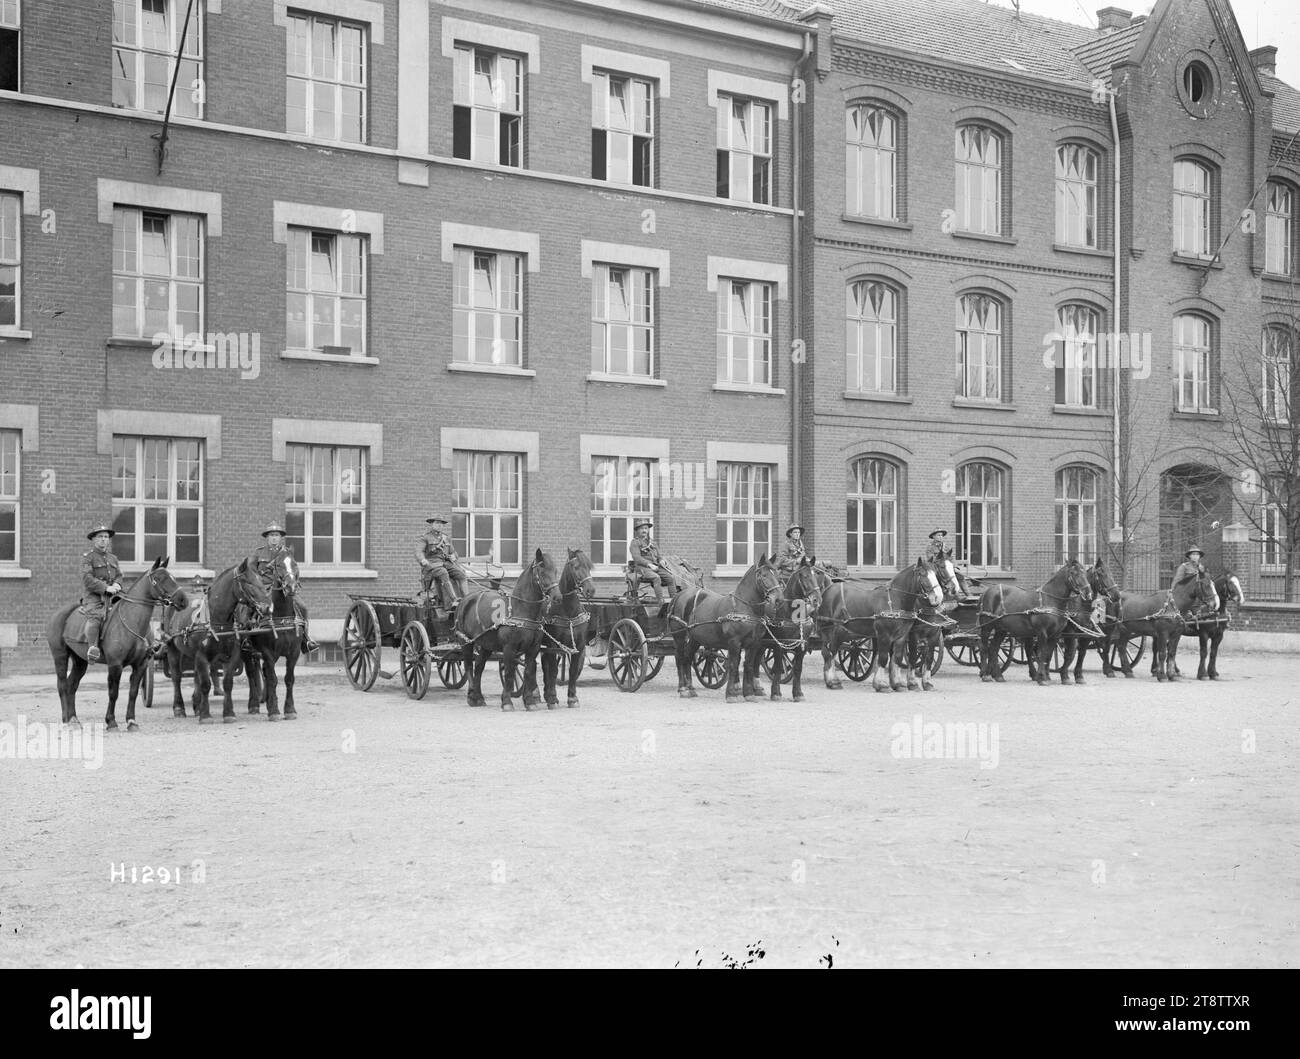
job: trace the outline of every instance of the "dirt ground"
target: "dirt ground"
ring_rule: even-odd
[[[245,716],[241,677],[238,724],[205,726],[172,717],[164,684],[137,734],[105,733],[101,768],[78,761],[0,757],[0,966],[726,966],[995,966],[1295,966],[1299,963],[1300,809],[1297,799],[1299,664],[1293,657],[1252,655],[1221,659],[1222,682],[1104,679],[1093,669],[1086,686],[1037,688],[1018,667],[998,686],[946,662],[933,693],[876,694],[857,684],[835,692],[809,682],[807,700],[726,704],[720,691],[681,701],[666,670],[637,694],[618,693],[604,670],[584,673],[581,708],[511,714],[467,707],[463,693],[437,688],[415,703],[394,679],[357,694],[334,667],[300,670],[296,723]],[[0,680],[0,722],[58,722],[53,676]],[[983,767],[950,738],[904,756],[907,734],[930,722],[982,725],[997,767]],[[101,725],[106,699],[102,676],[80,694],[81,719]],[[163,867],[182,881],[159,883]]]

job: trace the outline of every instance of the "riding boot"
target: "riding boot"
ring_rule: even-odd
[[[101,662],[102,656],[99,645],[99,638],[101,626],[101,618],[88,618],[85,629],[86,636],[89,646],[87,650],[87,661],[92,662]]]

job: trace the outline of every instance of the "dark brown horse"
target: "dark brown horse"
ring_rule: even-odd
[[[781,689],[787,652],[790,656],[792,700],[798,702],[805,701],[801,683],[804,658],[816,630],[816,616],[821,604],[823,586],[831,583],[829,576],[818,569],[816,557],[805,556],[787,579],[773,619],[765,623],[767,631],[758,649],[769,649],[772,660],[770,699],[782,699]]]
[[[682,589],[672,600],[668,608],[667,627],[674,640],[674,652],[679,681],[678,695],[684,698],[698,697],[692,683],[692,663],[697,646],[728,652],[726,702],[752,701],[758,694],[756,676],[760,643],[765,631],[763,620],[773,616],[775,605],[781,594],[778,566],[764,554],[746,572],[733,592],[724,594],[701,588]]]
[[[268,587],[272,603],[268,629],[248,635],[245,639],[249,646],[241,648],[241,657],[249,679],[248,713],[258,713],[261,701],[267,702],[267,721],[278,721],[281,717],[277,699],[276,661],[285,658],[284,688],[285,694],[283,719],[297,719],[293,696],[296,665],[300,654],[307,615],[304,609],[300,618],[294,604],[299,585],[299,567],[293,556],[286,551],[278,557],[272,567]]]
[[[1089,582],[1093,595],[1091,605],[1072,599],[1067,607],[1069,621],[1060,638],[1061,652],[1061,665],[1058,671],[1061,684],[1071,684],[1069,669],[1074,666],[1073,680],[1075,684],[1084,684],[1083,663],[1089,651],[1095,649],[1101,658],[1103,675],[1114,678],[1114,673],[1105,648],[1105,635],[1112,626],[1120,595],[1119,587],[1099,557],[1092,567],[1087,568]],[[1103,633],[1101,637],[1089,635],[1093,628]]]
[[[932,605],[927,598],[919,602],[916,617],[908,639],[909,666],[912,672],[908,682],[909,689],[914,688],[914,680],[919,679],[923,691],[933,690],[933,676],[941,663],[944,629],[956,623],[945,615],[938,605]],[[940,557],[928,558],[928,564],[940,582],[946,598],[959,599],[961,594],[960,584],[952,558],[952,551],[948,550]]]
[[[102,661],[109,666],[108,685],[109,697],[105,723],[107,729],[116,729],[115,709],[123,667],[132,666],[126,720],[127,731],[136,731],[135,704],[146,666],[152,664],[151,617],[156,605],[170,606],[179,589],[166,567],[170,559],[159,556],[149,570],[135,581],[111,604],[102,628],[101,643]],[[89,664],[85,655],[90,645],[84,639],[85,616],[79,612],[79,602],[60,608],[47,624],[46,637],[54,662],[61,704],[62,722],[70,726],[80,727],[75,704],[76,692]]]
[[[174,605],[163,624],[167,669],[173,685],[173,717],[186,717],[182,685],[182,672],[187,662],[192,666],[194,675],[193,708],[198,715],[200,700],[207,691],[202,691],[197,655],[212,633],[206,593],[195,591],[190,593],[180,590],[174,600]]]
[[[1219,600],[1213,583],[1203,569],[1197,573],[1186,575],[1165,591],[1149,594],[1121,592],[1116,623],[1107,641],[1115,644],[1126,678],[1134,676],[1124,648],[1133,635],[1149,635],[1153,642],[1152,672],[1160,682],[1177,680],[1176,653],[1186,619],[1204,611],[1218,611]]]
[[[1229,621],[1228,606],[1230,602],[1239,606],[1245,603],[1244,593],[1237,575],[1231,571],[1226,571],[1212,582],[1219,601],[1215,613],[1197,621],[1194,628],[1199,640],[1200,658],[1197,680],[1217,680],[1219,676],[1217,669],[1217,654]]]
[[[222,676],[223,708],[222,723],[233,723],[236,719],[232,700],[233,682],[240,667],[240,639],[269,616],[272,608],[271,599],[255,567],[246,558],[237,565],[221,571],[208,589],[209,633],[198,646],[195,657],[195,670],[198,698],[196,706],[200,723],[211,723],[209,695],[213,662],[219,662]]]
[[[578,707],[577,681],[583,666],[585,649],[591,633],[590,615],[584,606],[594,593],[591,561],[582,549],[569,549],[567,560],[560,577],[559,589],[560,603],[543,622],[543,647],[541,655],[545,701],[548,709],[554,709],[558,704],[556,684],[560,657],[568,658],[567,678],[568,690],[567,707]]]
[[[1003,682],[1005,678],[994,664],[1000,644],[1008,636],[1020,641],[1035,664],[1030,676],[1041,685],[1050,684],[1049,668],[1053,653],[1062,633],[1069,623],[1068,607],[1071,597],[1077,595],[1088,603],[1092,598],[1092,591],[1086,571],[1076,559],[1069,559],[1044,585],[1034,591],[1001,584],[988,586],[981,595],[979,609],[981,650],[981,680]]]
[[[543,644],[543,622],[553,608],[561,602],[556,567],[550,556],[538,548],[532,562],[525,568],[508,595],[491,589],[470,593],[458,602],[454,612],[454,626],[457,635],[465,641],[464,657],[469,679],[468,701],[470,706],[486,705],[481,690],[482,672],[491,654],[499,651],[503,674],[519,671],[523,674],[522,689],[525,709],[529,710],[540,702],[536,681],[536,657]],[[514,709],[510,686],[502,684],[501,710]]]

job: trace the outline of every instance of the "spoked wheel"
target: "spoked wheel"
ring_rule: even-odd
[[[422,699],[428,691],[431,675],[430,646],[426,629],[421,622],[413,620],[404,627],[400,641],[400,671],[402,682],[409,697],[416,700]]]
[[[655,678],[663,667],[665,655],[654,655],[650,657],[650,663],[649,668],[644,678],[643,683],[647,682]]]
[[[443,654],[438,658],[437,668],[440,679],[445,688],[455,690],[464,686],[468,678],[468,671],[461,652]]]
[[[611,675],[622,692],[636,692],[646,679],[650,664],[645,634],[639,625],[633,620],[625,618],[619,620],[610,631],[608,656]]]
[[[523,663],[520,657],[516,655],[511,666],[507,668],[504,658],[499,661],[498,672],[503,689],[507,691],[512,698],[521,695],[523,690]]]
[[[367,691],[373,686],[378,675],[381,653],[381,638],[379,621],[372,605],[367,600],[358,600],[353,602],[346,616],[342,640],[345,659],[345,668],[349,681],[356,690]]]
[[[728,661],[727,652],[700,646],[695,652],[692,661],[692,669],[696,677],[705,688],[716,690],[723,687],[727,681],[727,669]]]
[[[841,670],[853,681],[862,682],[867,679],[874,656],[874,639],[870,637],[851,641],[840,648],[836,660]]]
[[[1148,637],[1143,636],[1138,639],[1123,641],[1122,647],[1129,670],[1135,667],[1144,655]],[[1121,644],[1113,641],[1108,648],[1108,658],[1110,665],[1114,668],[1121,668],[1120,655]]]
[[[942,665],[944,654],[944,647],[942,639],[930,646],[925,661],[925,671],[933,675],[938,672]]]
[[[991,669],[991,675],[1002,675],[1012,662],[1017,646],[1010,638],[1002,640],[997,650],[997,656]],[[977,660],[976,665],[981,664],[980,657],[980,647],[977,643],[974,647]]]
[[[1029,661],[1028,657],[1022,642],[1016,640],[1010,651],[1010,661],[1015,664],[1020,665],[1028,665]],[[1011,643],[1010,639],[1006,639],[1003,643]]]
[[[762,647],[759,658],[761,670],[769,681],[775,680],[774,676],[777,650],[782,652],[782,671],[779,684],[789,684],[793,678],[792,667],[793,652],[789,651],[777,644],[767,644]]]
[[[959,665],[970,667],[975,667],[979,665],[979,657],[978,646],[976,642],[967,640],[951,641],[945,639],[944,648],[949,656]]]

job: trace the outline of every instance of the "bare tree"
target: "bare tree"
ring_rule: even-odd
[[[1155,414],[1153,388],[1130,376],[1125,377],[1116,398],[1120,411],[1118,447],[1119,465],[1111,470],[1119,482],[1111,499],[1114,509],[1113,524],[1124,530],[1121,542],[1108,545],[1109,561],[1120,573],[1122,579],[1128,571],[1134,541],[1145,527],[1158,522],[1160,477],[1155,469],[1165,445],[1167,416]],[[1108,440],[1098,445],[1097,451],[1107,466],[1113,462],[1111,446]],[[1153,434],[1147,429],[1152,423],[1160,425]]]

